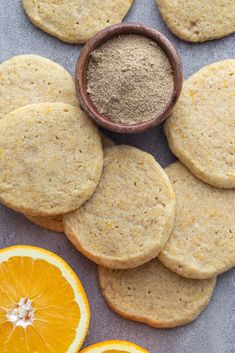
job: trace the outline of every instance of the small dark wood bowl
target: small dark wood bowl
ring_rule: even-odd
[[[121,133],[139,133],[158,125],[168,117],[176,103],[179,97],[182,88],[183,76],[180,58],[177,51],[168,39],[162,34],[153,28],[137,23],[122,23],[124,24],[113,25],[101,31],[88,41],[81,52],[80,56],[78,59],[76,67],[75,79],[77,94],[82,108],[97,124],[109,130]],[[145,36],[158,43],[167,55],[171,64],[174,78],[174,90],[171,98],[165,108],[152,119],[144,122],[131,125],[120,123],[116,123],[98,112],[87,91],[87,71],[91,53],[110,39],[117,36],[126,34],[137,34]]]

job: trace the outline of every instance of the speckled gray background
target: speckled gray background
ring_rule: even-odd
[[[144,325],[124,320],[108,309],[101,295],[97,282],[97,275],[96,266],[79,254],[64,236],[52,233],[35,226],[22,216],[0,205],[0,248],[15,244],[30,244],[46,248],[53,251],[64,258],[79,276],[87,292],[91,308],[91,326],[84,346],[100,341],[111,339],[126,339],[141,345],[153,353],[235,353],[235,269],[219,277],[217,286],[210,305],[197,321],[184,327],[168,330],[159,330],[150,328]],[[72,73],[74,72],[75,62],[79,54],[80,46],[67,45],[35,28],[27,19],[23,11],[20,0],[0,0],[0,62],[14,55],[28,53],[43,55],[59,63],[65,67]],[[156,8],[154,0],[136,0],[134,6],[125,20],[140,22],[155,27],[166,35],[177,47],[182,59],[185,78],[206,64],[227,58],[235,58],[235,35],[202,44],[189,44],[178,39],[167,30]],[[136,146],[153,154],[163,167],[175,159],[170,153],[162,133],[162,126],[151,131],[138,135],[129,136],[110,134],[117,143],[125,143]]]

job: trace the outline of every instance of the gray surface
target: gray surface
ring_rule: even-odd
[[[122,319],[109,310],[101,296],[98,286],[96,266],[90,262],[77,252],[64,236],[51,233],[32,224],[23,217],[0,205],[0,248],[15,244],[31,244],[49,249],[61,256],[67,261],[80,277],[88,294],[91,308],[91,325],[85,346],[98,341],[110,339],[125,339],[130,340],[145,347],[152,353],[235,353],[235,269],[219,277],[218,283],[210,305],[197,321],[187,326],[169,330],[158,330]],[[73,73],[76,59],[79,53],[80,46],[67,45],[42,32],[29,23],[22,9],[20,0],[0,0],[0,62],[14,55],[26,53],[33,53],[46,56],[62,65]],[[177,47],[181,55],[185,77],[193,73],[206,64],[227,58],[235,58],[234,35],[215,41],[202,44],[190,44],[182,41],[173,36],[167,29],[157,11],[154,0],[137,0],[126,20],[145,23],[158,29],[165,34]],[[125,143],[136,146],[153,154],[164,167],[175,159],[170,153],[162,133],[162,127],[136,136],[124,136],[111,134],[117,143]]]

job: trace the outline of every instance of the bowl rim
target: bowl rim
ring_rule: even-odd
[[[110,26],[100,31],[89,40],[83,48],[77,61],[75,72],[75,84],[78,98],[82,109],[100,126],[111,131],[122,133],[139,133],[145,131],[158,125],[162,122],[169,116],[179,97],[181,92],[183,81],[183,72],[180,57],[177,50],[173,45],[163,34],[152,27],[138,23],[132,22],[130,23],[123,23]],[[87,90],[87,71],[91,53],[103,44],[114,37],[126,34],[137,34],[142,35],[156,42],[163,49],[171,64],[173,74],[174,86],[173,92],[165,108],[150,120],[130,125],[118,122],[114,122],[110,119],[99,113],[92,101]]]

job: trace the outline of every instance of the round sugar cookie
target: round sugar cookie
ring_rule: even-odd
[[[93,193],[97,185],[102,172],[103,162],[103,153],[100,136],[97,128],[84,112],[77,107],[63,103],[43,103],[29,105],[18,109],[10,113],[0,121],[0,202],[22,213],[33,216],[52,216],[64,214],[81,206]]]
[[[50,0],[23,0],[23,4],[25,11],[31,22],[42,30],[59,39],[65,42],[72,43],[84,43],[90,39],[94,35],[101,30],[111,25],[117,24],[121,22],[128,12],[132,4],[133,0]]]
[[[62,215],[58,216],[50,217],[30,216],[26,215],[24,216],[32,222],[42,227],[52,231],[57,232],[59,233],[64,232],[64,228],[62,219]],[[103,148],[107,148],[110,147],[115,146],[115,142],[102,132],[100,132],[102,143]]]
[[[126,270],[113,270],[99,267],[99,281],[103,296],[111,308],[120,315],[128,319],[144,323],[157,328],[170,328],[186,324],[196,319],[207,306],[213,293],[216,282],[216,278],[205,280],[193,280],[182,277],[163,266],[156,258],[138,268]]]
[[[174,226],[169,240],[159,257],[162,262],[173,271],[183,276],[198,279],[210,278],[223,272],[235,266],[235,220],[234,216],[235,204],[235,190],[223,190],[215,188],[202,182],[191,174],[180,162],[176,162],[165,169],[173,185],[176,195],[176,216]]]
[[[95,262],[109,268],[132,268],[140,265],[157,256],[167,242],[173,225],[175,205],[175,196],[168,176],[152,156],[133,147],[127,146],[116,146],[105,150],[104,167],[101,179],[95,192],[83,207],[68,214],[63,217],[65,233],[75,246],[86,256]]]
[[[62,216],[46,217],[29,216],[25,214],[24,215],[25,217],[33,223],[51,231],[61,233],[65,232],[64,231],[63,223],[62,219]]]
[[[235,60],[225,60],[205,67],[192,76],[185,82],[181,96],[172,114],[165,124],[165,133],[168,139],[169,145],[174,154],[190,169],[192,173],[205,182],[217,187],[224,188],[235,188],[235,96],[234,92],[235,86]]]
[[[24,216],[32,222],[42,227],[52,231],[57,232],[59,233],[64,232],[64,228],[62,219],[62,215],[58,216],[50,217],[30,216],[26,215]],[[115,145],[114,141],[107,136],[102,132],[100,132],[102,143],[103,148],[107,148],[109,147],[116,146]]]
[[[184,40],[192,42],[201,42],[223,37],[232,33],[235,32],[235,0],[156,0],[159,9],[164,21],[170,30],[177,36]]]
[[[73,105],[78,105],[76,97],[75,86],[74,81],[69,73],[60,65],[44,57],[33,55],[20,55],[11,58],[0,65],[0,119],[1,119],[10,112],[16,109],[33,103],[54,102],[64,102]]]

